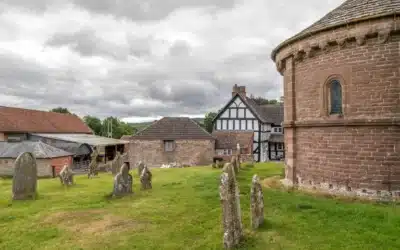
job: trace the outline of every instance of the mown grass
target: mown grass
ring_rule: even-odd
[[[34,201],[25,201],[11,202],[11,180],[0,180],[0,249],[187,249],[222,249],[221,211],[218,191],[219,177],[222,170],[209,167],[179,169],[153,169],[153,190],[140,192],[137,173],[133,170],[135,195],[118,199],[110,199],[106,197],[112,190],[112,177],[108,174],[101,174],[99,178],[89,180],[83,176],[76,176],[76,186],[69,188],[62,187],[58,179],[39,180],[38,187],[39,198]],[[261,178],[265,178],[282,174],[282,166],[276,163],[269,164],[259,164],[252,168],[247,168],[241,171],[238,177],[240,187],[243,222],[246,229],[246,236],[239,249],[364,249],[400,249],[400,212],[397,206],[344,201],[312,196],[297,192],[289,192],[276,189],[265,188],[264,193],[266,222],[258,231],[250,231],[249,202],[250,181],[253,174],[257,173]]]

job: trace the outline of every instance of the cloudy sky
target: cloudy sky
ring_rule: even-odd
[[[278,74],[270,56],[272,49],[283,41],[317,20],[332,9],[341,4],[344,0],[278,0],[58,0],[0,0],[0,105],[47,110],[61,105],[80,115],[94,115],[102,118],[111,115],[130,121],[140,121],[162,116],[177,116],[181,115],[200,116],[209,111],[216,111],[229,100],[231,89],[234,84],[246,85],[248,93],[276,99],[282,95],[282,77]]]

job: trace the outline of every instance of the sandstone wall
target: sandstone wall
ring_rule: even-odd
[[[321,33],[304,39],[282,49],[278,54],[276,60],[278,70],[283,74],[284,80],[285,111],[284,115],[286,163],[286,183],[297,184],[301,187],[315,188],[352,195],[379,196],[390,191],[395,195],[400,196],[400,45],[400,18],[390,18],[354,24],[350,24],[346,27]],[[328,102],[329,90],[326,84],[332,79],[338,79],[342,85],[343,115],[330,115]]]
[[[161,167],[161,165],[173,162],[177,162],[182,164],[201,165],[211,165],[214,154],[215,140],[179,140],[175,141],[175,149],[171,152],[164,152],[164,143],[160,140],[132,140],[130,143],[128,152],[130,165],[135,166],[138,161],[143,161],[150,167]]]

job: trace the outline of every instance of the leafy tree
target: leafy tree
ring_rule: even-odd
[[[108,137],[108,134],[109,124],[111,124],[112,130],[112,138],[119,139],[124,135],[132,135],[136,133],[137,131],[138,130],[131,125],[122,121],[115,117],[107,117],[107,118],[103,120],[102,125],[101,135],[107,137]]]
[[[72,114],[67,108],[59,107],[55,108],[54,108],[50,110],[50,112],[54,112],[66,114]]]
[[[215,112],[210,112],[206,114],[203,122],[205,130],[206,129],[210,134],[213,130],[213,122],[212,124],[213,119],[217,116],[217,113]]]
[[[86,124],[92,129],[96,136],[97,135],[102,135],[102,122],[99,118],[92,116],[85,116],[83,119]]]
[[[249,97],[251,98],[259,105],[275,104],[278,104],[278,100],[273,99],[271,100],[266,99],[262,97],[255,97],[252,95]]]

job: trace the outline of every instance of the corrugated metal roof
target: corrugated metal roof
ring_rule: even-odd
[[[21,142],[0,142],[0,158],[17,158],[21,153],[28,152],[32,153],[35,157],[40,159],[51,158],[55,158],[67,156],[72,156],[74,153],[67,152],[61,149],[59,149],[39,141],[40,142],[26,141]]]
[[[129,141],[121,140],[105,137],[98,136],[89,134],[56,134],[36,133],[31,134],[34,135],[47,138],[60,140],[74,142],[83,144],[85,143],[92,146],[101,146],[118,145],[125,144],[129,143]]]

